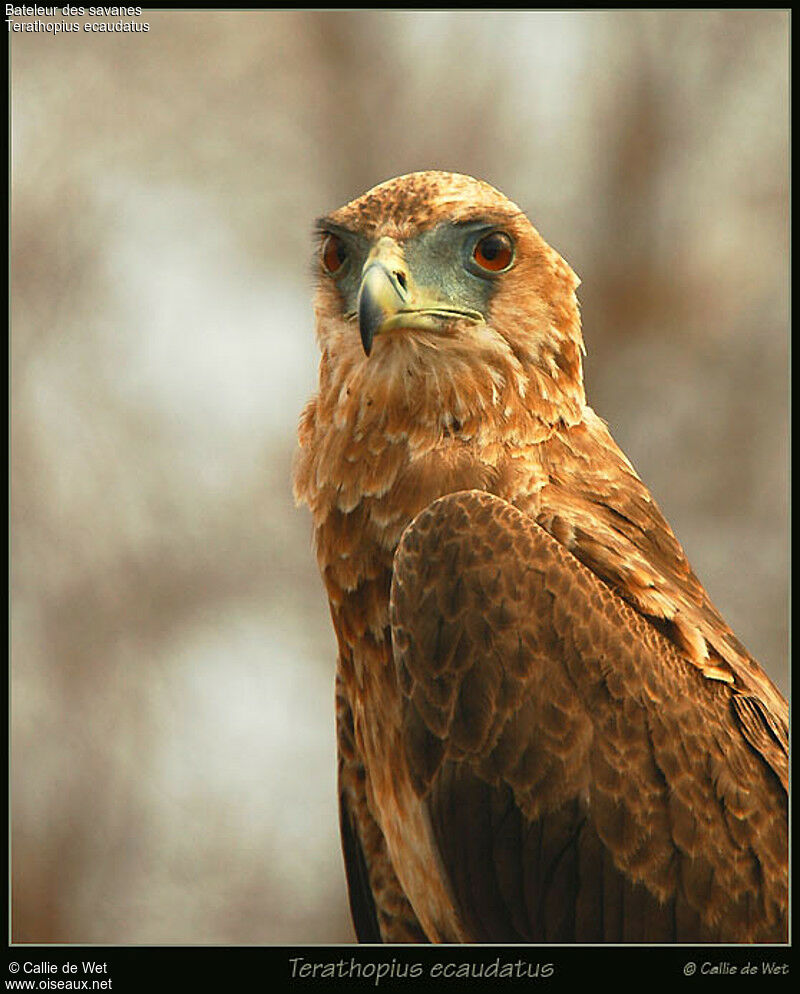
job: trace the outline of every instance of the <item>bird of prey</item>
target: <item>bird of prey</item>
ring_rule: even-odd
[[[787,850],[788,704],[716,610],[647,488],[585,399],[576,276],[516,205],[484,181],[431,170],[388,180],[320,220],[315,326],[321,353],[318,391],[302,413],[294,474],[295,497],[311,509],[317,555],[338,643],[336,698],[340,824],[352,915],[359,940],[377,942],[779,942],[787,940]]]

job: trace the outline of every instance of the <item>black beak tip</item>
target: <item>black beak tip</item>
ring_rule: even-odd
[[[376,330],[383,319],[383,314],[380,308],[368,292],[362,292],[359,304],[359,315],[358,313],[360,335],[365,354],[370,355]]]
[[[373,340],[373,334],[371,329],[363,324],[360,327],[360,335],[363,348],[366,355],[369,356],[371,352]]]

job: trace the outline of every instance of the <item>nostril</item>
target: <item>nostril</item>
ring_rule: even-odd
[[[407,282],[406,277],[404,273],[400,271],[395,271],[394,275],[402,289],[405,290],[407,289]]]

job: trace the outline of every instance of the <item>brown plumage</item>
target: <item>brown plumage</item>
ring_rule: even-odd
[[[486,183],[452,173],[424,172],[388,181],[321,220],[320,280],[315,304],[321,359],[318,392],[302,414],[295,471],[295,496],[311,508],[319,563],[338,641],[337,720],[341,830],[354,920],[359,938],[370,941],[729,941],[787,940],[787,704],[715,609],[651,496],[584,397],[577,278],[517,207]]]

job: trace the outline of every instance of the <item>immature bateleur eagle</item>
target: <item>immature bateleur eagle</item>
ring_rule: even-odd
[[[485,182],[445,172],[421,172],[388,181],[320,220],[319,282],[315,308],[321,356],[318,391],[302,413],[294,477],[296,498],[308,504],[339,650],[336,686],[340,823],[353,918],[361,941],[508,942],[728,942],[787,941],[787,703],[716,611],[644,484],[585,399],[576,276],[513,203]]]

